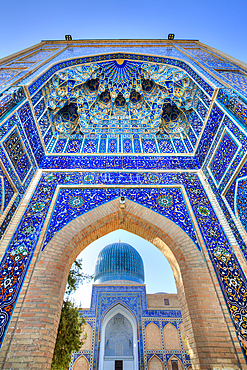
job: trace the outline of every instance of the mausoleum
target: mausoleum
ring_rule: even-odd
[[[123,229],[150,241],[167,259],[173,271],[177,289],[177,298],[164,295],[146,295],[142,263],[135,250],[122,244],[123,269],[118,270],[112,261],[117,255],[113,246],[102,250],[102,260],[98,260],[90,310],[84,311],[93,337],[79,354],[89,370],[97,370],[118,360],[117,366],[131,364],[133,369],[168,369],[172,361],[187,370],[191,365],[194,370],[247,369],[247,211],[247,64],[196,40],[171,39],[144,40],[46,40],[0,60],[0,297],[0,367],[4,369],[50,369],[67,278],[72,264],[81,251],[97,239],[115,230]],[[113,347],[111,340],[117,321],[125,334],[124,341]],[[177,347],[168,347],[170,337],[177,338]],[[158,340],[157,346],[152,344],[152,337]],[[163,305],[166,298],[171,306]],[[74,366],[81,360],[74,358]]]

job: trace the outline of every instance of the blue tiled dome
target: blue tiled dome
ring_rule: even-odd
[[[126,243],[122,242],[117,242],[108,245],[100,251],[95,264],[95,274],[94,281],[98,283],[102,283],[112,281],[128,281],[143,284],[144,282],[144,268],[142,259],[139,253],[130,245]]]

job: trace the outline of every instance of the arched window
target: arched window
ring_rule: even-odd
[[[150,323],[146,328],[145,334],[146,342],[146,348],[147,350],[158,349],[162,349],[162,344],[160,331],[158,327],[154,323]]]
[[[89,365],[88,361],[84,356],[80,356],[76,361],[73,367],[73,370],[89,370]]]
[[[161,361],[157,356],[154,356],[149,360],[148,365],[148,370],[163,370],[163,365]]]
[[[169,359],[168,364],[168,370],[184,370],[184,367],[182,363],[179,359],[179,358],[174,355]]]
[[[167,350],[181,350],[181,348],[179,336],[178,332],[175,326],[169,323],[164,327],[164,328],[163,332],[165,348]]]

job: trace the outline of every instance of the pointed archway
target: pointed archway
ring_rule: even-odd
[[[168,260],[173,270],[180,302],[191,359],[195,369],[205,369],[212,368],[221,361],[228,360],[233,368],[237,366],[234,351],[218,299],[210,276],[205,258],[194,243],[183,230],[170,220],[143,206],[130,201],[126,201],[126,209],[119,208],[119,198],[94,209],[70,222],[53,237],[42,252],[43,234],[39,242],[40,253],[33,268],[28,287],[7,353],[7,361],[11,369],[11,363],[16,362],[23,357],[23,351],[30,351],[29,368],[37,368],[36,364],[42,362],[46,359],[46,369],[50,368],[67,277],[71,266],[78,254],[93,241],[110,232],[120,228],[145,238],[161,250]],[[224,352],[216,346],[212,349],[212,343],[217,343],[220,337],[229,338],[225,343],[226,350]],[[23,333],[33,333],[28,345],[23,339]],[[37,345],[44,349],[40,352],[36,352]],[[15,350],[17,342],[19,351]]]

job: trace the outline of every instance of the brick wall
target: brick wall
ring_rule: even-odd
[[[175,309],[180,309],[180,305],[179,301],[178,296],[177,294],[161,294],[155,293],[157,294],[147,294],[147,304],[148,308],[155,308],[164,309],[164,308],[169,310],[170,309],[174,310]],[[169,305],[165,305],[164,300],[167,299],[169,300]]]

